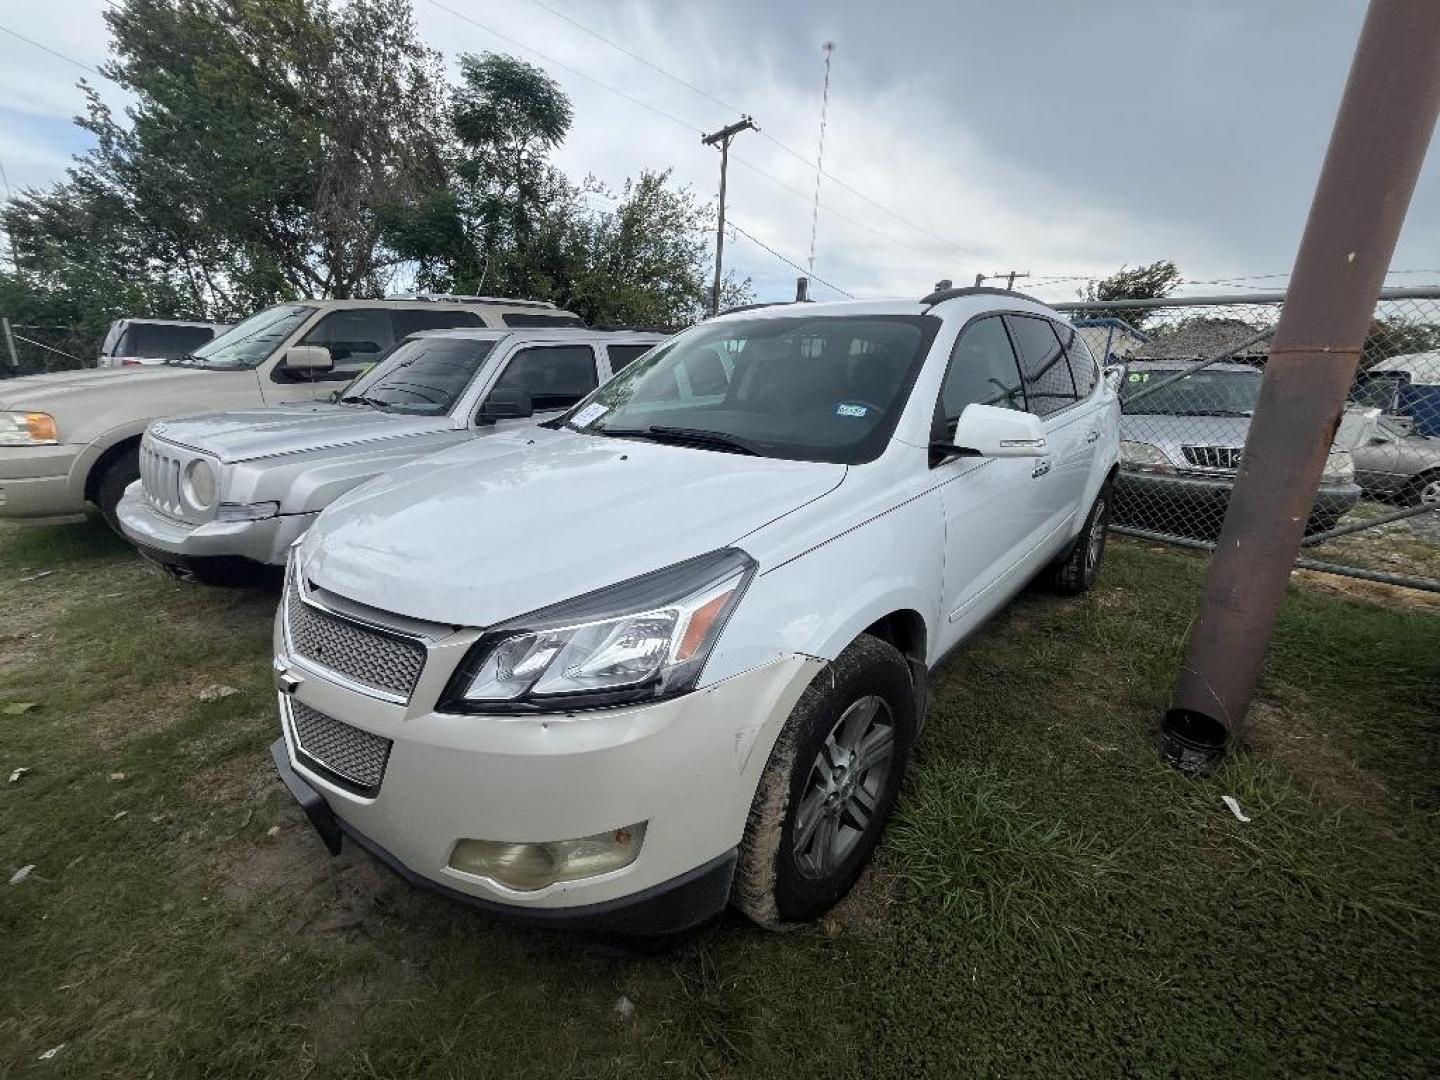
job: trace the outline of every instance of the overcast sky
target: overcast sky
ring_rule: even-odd
[[[1173,257],[1190,280],[1285,273],[1292,261],[1365,7],[1363,0],[1208,0],[1183,4],[1136,0],[784,4],[755,0],[710,4],[613,0],[415,0],[421,34],[452,66],[460,52],[509,51],[547,68],[575,102],[575,124],[556,162],[577,181],[590,172],[615,187],[644,168],[673,166],[677,179],[709,198],[718,188],[718,154],[699,144],[699,134],[725,125],[747,110],[763,130],[736,138],[729,177],[729,214],[737,226],[796,264],[808,259],[825,40],[835,42],[824,170],[873,202],[822,178],[815,274],[854,295],[916,295],[942,276],[967,284],[977,272],[1030,271],[1032,284]],[[83,100],[74,83],[85,71],[0,32],[0,159],[12,188],[52,183],[88,138],[69,122]],[[102,0],[49,0],[3,8],[0,25],[92,66],[107,55]],[[1440,283],[1440,156],[1431,151],[1393,266],[1431,273],[1393,277],[1391,284]],[[744,235],[731,235],[726,244],[726,266],[751,277],[761,298],[789,298],[797,271]],[[558,11],[704,91],[699,95],[553,13]],[[1052,301],[1072,296],[1078,283],[1066,280],[1034,288]],[[1281,277],[1248,284],[1276,287]]]

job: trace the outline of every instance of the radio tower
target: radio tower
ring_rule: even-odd
[[[821,182],[831,68],[831,58],[835,43],[828,41],[823,44],[825,68],[816,173],[814,197],[812,211],[812,228],[808,262],[808,273],[813,277],[820,191]]]

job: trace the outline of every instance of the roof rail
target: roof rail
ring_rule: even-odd
[[[787,306],[794,301],[774,301],[772,302],[759,302],[731,307],[719,312],[718,315],[727,315],[735,313],[766,308],[776,306]]]
[[[486,303],[522,307],[537,307],[554,309],[556,305],[551,301],[535,299],[440,293],[415,292],[390,294],[384,296],[385,300],[406,301],[453,302],[472,303]]]
[[[962,297],[985,295],[999,295],[1044,304],[1045,302],[1031,296],[1012,290],[980,286],[970,286],[944,289],[935,291],[921,298],[920,303],[931,306],[947,300]]]
[[[605,324],[588,328],[593,332],[612,333],[634,332],[639,333],[657,333],[671,335],[678,333],[686,327],[678,325],[617,325]]]

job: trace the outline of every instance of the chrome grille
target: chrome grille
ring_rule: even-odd
[[[1205,468],[1232,470],[1238,469],[1242,454],[1242,448],[1237,447],[1186,445],[1181,448],[1187,461],[1192,465]]]
[[[325,611],[305,602],[293,581],[287,591],[286,618],[290,647],[297,656],[368,687],[408,700],[423,669],[426,652],[424,645],[415,639],[375,629]]]
[[[370,793],[380,786],[392,744],[390,740],[352,726],[291,699],[290,706],[292,726],[297,749],[330,772],[360,789]]]
[[[157,509],[168,516],[179,518],[184,517],[180,497],[180,479],[183,462],[177,454],[168,451],[161,445],[148,439],[142,441],[139,458],[142,489],[148,501]]]

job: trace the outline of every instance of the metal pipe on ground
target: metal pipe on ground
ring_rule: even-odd
[[[1440,109],[1440,3],[1433,0],[1372,0],[1361,33],[1267,362],[1261,393],[1196,618],[1192,625],[1171,705],[1161,721],[1160,752],[1184,773],[1201,772],[1215,764],[1239,735],[1268,645],[1371,318]]]

